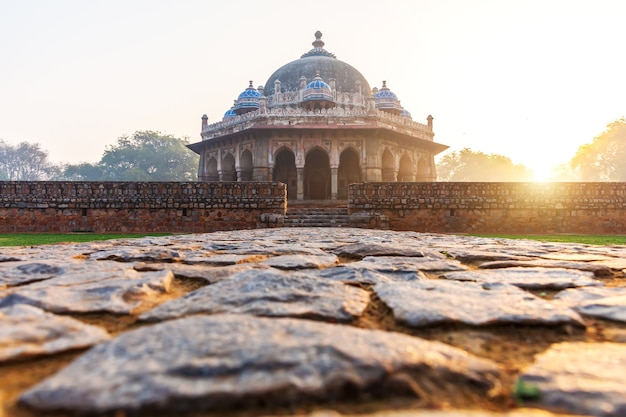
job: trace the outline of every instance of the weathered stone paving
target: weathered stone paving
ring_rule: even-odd
[[[624,370],[626,366],[626,345],[611,343],[562,343],[554,346],[536,358],[536,362],[528,369],[523,372],[519,381],[527,386],[537,388],[541,394],[535,399],[544,407],[556,411],[588,414],[596,416],[626,416],[626,390]]]
[[[485,283],[507,283],[525,289],[540,289],[561,290],[567,288],[572,288],[590,286],[601,286],[605,284],[593,278],[594,274],[590,272],[569,269],[557,268],[547,268],[535,267],[531,268],[513,267],[494,270],[480,271],[453,272],[442,275],[444,278],[453,280],[464,281],[471,281]]]
[[[169,287],[174,276],[169,270],[139,272],[126,264],[116,263],[104,263],[91,261],[80,264],[69,264],[65,268],[65,273],[54,278],[24,286],[17,287],[7,290],[0,299],[0,307],[22,304],[29,304],[51,312],[60,313],[80,313],[97,312],[128,313],[159,294],[169,291]]]
[[[0,308],[0,361],[4,361],[57,353],[63,351],[88,347],[109,339],[108,333],[99,327],[87,325],[76,319],[52,314],[25,304],[20,304],[10,307]]]
[[[426,326],[447,323],[460,323],[478,326],[513,323],[550,325],[555,324],[568,324],[583,325],[582,318],[569,308],[550,303],[511,285],[497,283],[481,284],[470,282],[465,283],[440,280],[424,280],[407,283],[377,284],[374,288],[375,292],[392,310],[396,319],[410,326]]]
[[[304,273],[249,269],[232,275],[214,285],[201,288],[173,301],[167,302],[140,316],[140,320],[155,321],[202,313],[210,314],[227,313],[249,314],[261,316],[321,318],[341,322],[351,321],[361,315],[369,302],[369,294],[363,290],[336,282],[308,276]]]
[[[412,374],[416,384],[423,380],[433,386],[450,384],[452,379],[460,380],[484,392],[490,390],[498,373],[497,366],[490,361],[475,357],[453,347],[404,335],[301,320],[257,318],[245,315],[199,316],[173,321],[125,333],[112,341],[97,346],[61,372],[25,393],[21,398],[25,403],[38,409],[65,409],[94,412],[116,409],[137,409],[148,406],[174,408],[227,406],[236,404],[242,398],[271,398],[279,403],[311,398],[340,398],[347,386],[362,390],[382,390],[398,373]]]
[[[55,415],[55,410],[93,415],[104,412],[113,414],[219,416],[234,413],[240,416],[266,415],[438,417],[539,417],[581,414],[600,416],[626,415],[626,279],[626,247],[573,244],[343,228],[288,228],[196,234],[30,247],[2,248],[0,263],[0,414],[24,417]]]

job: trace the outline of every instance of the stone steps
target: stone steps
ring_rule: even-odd
[[[284,227],[349,227],[349,222],[348,209],[344,207],[297,207],[293,208],[288,208],[284,223]]]

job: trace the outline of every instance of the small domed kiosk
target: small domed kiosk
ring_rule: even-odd
[[[355,182],[400,181],[432,181],[436,179],[434,156],[448,147],[434,141],[432,116],[428,116],[426,124],[415,122],[408,111],[402,107],[397,95],[388,88],[385,80],[380,88],[371,89],[367,79],[356,69],[325,49],[322,34],[318,31],[312,44],[313,48],[299,58],[280,67],[268,78],[264,86],[254,88],[252,83],[238,96],[219,122],[209,124],[205,115],[202,120],[201,141],[187,146],[201,156],[197,178],[201,181],[279,181],[287,185],[289,200],[341,200],[347,198],[348,185]]]

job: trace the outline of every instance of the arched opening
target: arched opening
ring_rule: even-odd
[[[428,163],[426,159],[421,157],[418,161],[417,166],[417,176],[416,181],[426,181],[430,179],[430,168]]]
[[[389,150],[384,150],[382,157],[382,182],[396,182],[395,167],[395,162],[393,156]]]
[[[246,149],[241,153],[240,158],[240,181],[252,181],[253,164],[252,163],[252,153]]]
[[[411,160],[409,156],[405,154],[401,157],[399,165],[398,178],[398,182],[413,182],[415,179],[415,173],[413,165]]]
[[[221,181],[237,181],[237,175],[235,167],[235,159],[232,154],[228,153],[222,160],[221,169]]]
[[[207,181],[219,181],[219,175],[217,167],[217,161],[215,157],[212,157],[208,160],[207,165]]]
[[[273,181],[281,182],[287,185],[287,193],[288,199],[297,199],[297,172],[295,162],[295,157],[293,152],[287,148],[283,148],[276,154],[273,173]]]
[[[304,175],[304,198],[312,200],[322,200],[330,198],[331,190],[331,181],[330,162],[327,153],[318,148],[313,150],[308,153],[305,160]]]
[[[348,196],[348,184],[361,182],[361,170],[359,164],[359,157],[356,151],[352,148],[348,148],[341,153],[338,171],[337,198],[340,199],[346,199]]]

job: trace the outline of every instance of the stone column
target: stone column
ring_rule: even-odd
[[[331,199],[333,200],[337,200],[338,188],[338,169],[337,167],[333,167],[332,169],[331,167]]]
[[[366,163],[363,170],[364,174],[362,178],[363,182],[382,182],[382,169],[380,157],[380,147],[378,141],[379,138],[375,135],[367,135],[364,140],[366,155]]]
[[[252,176],[252,180],[258,182],[271,181],[272,179],[270,175],[270,170],[268,167],[256,166],[254,168],[253,166]]]
[[[297,200],[304,200],[304,167],[300,168],[298,167],[296,168],[297,174]]]
[[[203,181],[207,174],[206,170],[205,161],[205,156],[206,152],[202,151],[200,154],[199,162],[198,167],[198,180]]]

